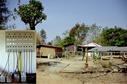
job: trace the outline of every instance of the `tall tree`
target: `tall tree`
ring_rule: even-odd
[[[92,24],[91,26],[90,24],[87,34],[86,32],[86,36],[85,39],[84,44],[87,44],[94,41],[96,37],[97,38],[99,36],[102,31],[102,27],[95,25],[97,24]]]
[[[43,39],[38,32],[37,34],[36,32],[36,44],[38,45],[43,44]]]
[[[78,24],[74,24],[76,25],[69,30],[71,31],[67,31],[63,33],[63,37],[62,38],[58,36],[54,39],[54,42],[56,46],[60,46],[63,47],[64,45],[73,44],[75,45],[82,44],[85,39],[86,34],[89,28],[89,27],[84,24],[82,24],[76,23]]]
[[[84,40],[86,36],[87,30],[88,32],[89,27],[84,24],[80,24],[79,23],[75,24],[75,26],[71,28],[70,33],[69,31],[69,36],[74,38],[75,40],[74,44],[78,45],[76,44],[82,44],[82,43]]]
[[[41,29],[40,34],[41,38],[42,36],[43,42],[44,43],[45,43],[46,37],[46,31],[43,29]]]
[[[41,3],[40,1],[32,0],[30,0],[29,3],[30,4],[26,4],[19,6],[19,10],[18,8],[17,12],[20,16],[22,21],[26,24],[29,24],[31,30],[35,30],[35,26],[39,23],[41,23],[44,19],[45,21],[47,16],[43,13],[44,9],[44,8]]]
[[[9,11],[6,5],[7,1],[5,0],[0,0],[0,29],[5,29],[5,25],[8,19],[9,15]]]

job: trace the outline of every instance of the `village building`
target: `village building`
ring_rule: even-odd
[[[96,52],[102,59],[102,57],[107,56],[108,58],[108,55],[111,60],[113,57],[117,57],[121,58],[126,61],[127,61],[127,47],[123,47],[111,46],[104,46],[102,47],[97,47],[93,48],[88,51],[89,53],[93,53],[90,55],[94,55]]]
[[[77,46],[73,44],[69,44],[64,46],[64,51],[75,52],[77,51],[76,47],[77,49]]]
[[[100,47],[102,46],[98,44],[91,42],[93,43],[91,43],[84,45],[77,45],[77,46],[73,44],[69,44],[64,46],[64,52],[65,50],[64,54],[66,55],[70,54],[69,55],[75,56],[76,55],[81,56],[85,55],[83,53],[87,51],[85,50],[89,50],[96,47]],[[90,54],[89,52],[88,55]]]
[[[69,44],[64,46],[64,50],[67,51],[74,52],[81,51],[85,52],[86,47],[88,50],[96,47],[100,47],[102,46],[98,44],[91,42],[93,43],[91,43],[84,45],[77,45],[77,46],[73,44]]]
[[[61,47],[58,47],[50,45],[37,45],[37,58],[51,58],[62,57],[62,51],[63,51]]]

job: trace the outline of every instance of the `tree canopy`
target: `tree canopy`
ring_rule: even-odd
[[[79,44],[83,44],[82,43],[84,40],[86,36],[87,30],[88,32],[89,27],[87,26],[83,23],[81,24],[77,23],[76,25],[75,23],[75,26],[71,28],[71,29],[69,33],[70,38],[72,39],[73,37],[74,43],[75,45]]]
[[[45,21],[47,16],[43,13],[44,9],[44,7],[43,7],[41,2],[39,1],[34,0],[30,0],[29,3],[30,4],[24,4],[18,7],[20,8],[17,10],[17,12],[20,16],[22,21],[26,24],[29,24],[31,30],[35,30],[35,26],[39,23],[41,23],[44,19]]]
[[[82,44],[86,36],[87,30],[88,32],[89,27],[87,26],[83,23],[81,24],[77,23],[68,31],[66,31],[63,35],[65,36],[61,38],[60,36],[56,36],[56,37],[53,42],[54,45],[57,46],[63,47],[64,46],[70,44],[79,45],[77,44]]]
[[[61,47],[63,46],[63,40],[60,36],[56,36],[54,40],[52,42],[53,45]]]
[[[96,42],[102,45],[109,46],[127,46],[127,30],[122,28],[115,27],[113,28],[107,28],[103,29],[102,33],[100,35],[96,40]]]
[[[62,47],[69,44],[79,45],[82,44],[87,44],[85,43],[94,41],[97,36],[100,35],[101,29],[100,27],[95,24],[89,25],[85,25],[83,22],[82,24],[76,23],[70,30],[65,32],[64,35],[65,36],[61,38],[60,36],[56,36],[60,38],[59,39],[57,38],[54,39],[53,44],[56,46],[61,46]]]
[[[101,26],[97,26],[96,24],[89,25],[81,24],[78,23],[76,24],[68,31],[64,33],[64,37],[61,38],[60,36],[57,36],[55,40],[54,38],[54,42],[53,40],[55,46],[59,46],[63,47],[65,45],[72,44],[76,45],[85,44],[92,42],[95,42],[103,46],[127,46],[127,29],[122,28],[118,27],[108,28],[109,27],[102,28]]]

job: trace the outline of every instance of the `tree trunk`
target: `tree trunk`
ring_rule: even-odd
[[[28,24],[30,25],[30,29],[33,30],[35,30],[35,25],[32,23]]]

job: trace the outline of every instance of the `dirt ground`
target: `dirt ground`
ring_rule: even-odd
[[[96,75],[98,74],[74,74],[70,73],[72,74],[66,73],[50,73],[38,71],[37,74],[38,74],[37,77],[37,84],[43,84],[41,83],[46,84],[127,84],[127,75],[126,75],[122,73],[116,73],[100,74]]]
[[[38,71],[37,74],[38,74],[37,77],[37,84],[81,84],[81,83],[78,79],[67,77],[64,75],[63,77],[62,75],[58,73],[54,73],[42,72]]]
[[[37,84],[127,84],[127,73],[111,73],[113,72],[105,73],[78,73],[81,72],[84,68],[84,61],[82,61],[76,58],[77,59],[71,60],[52,60],[42,59],[43,63],[40,63],[38,68],[37,69]],[[94,66],[94,63],[93,62],[89,60],[89,64],[91,64],[88,66]],[[117,61],[116,63],[118,63]]]

